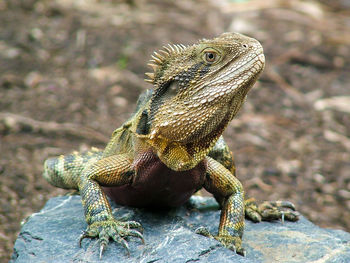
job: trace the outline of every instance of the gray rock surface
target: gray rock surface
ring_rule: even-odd
[[[144,228],[145,246],[135,239],[129,240],[131,255],[128,257],[124,248],[111,242],[104,253],[102,260],[99,260],[98,252],[99,248],[96,240],[85,239],[81,249],[78,245],[78,239],[82,231],[86,228],[80,196],[64,196],[50,199],[40,212],[32,215],[24,225],[15,244],[11,262],[21,263],[40,262],[151,262],[291,262],[311,262],[315,263],[328,262],[350,262],[350,234],[344,231],[324,229],[320,228],[303,218],[297,223],[266,222],[255,224],[247,221],[243,244],[247,252],[247,257],[242,257],[223,247],[214,240],[195,234],[194,230],[200,226],[207,226],[212,233],[216,233],[219,222],[220,211],[215,210],[216,204],[213,198],[195,197],[193,202],[197,204],[197,209],[190,209],[182,207],[175,210],[163,211],[154,211],[122,207],[114,205],[114,216],[123,217],[141,222]]]

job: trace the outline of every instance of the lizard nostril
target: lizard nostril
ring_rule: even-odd
[[[248,48],[248,45],[246,44],[241,45],[245,48]]]

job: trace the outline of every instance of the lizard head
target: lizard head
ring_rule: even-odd
[[[150,65],[153,69],[154,73],[146,73],[150,82],[155,86],[148,111],[149,133],[152,137],[161,137],[185,146],[190,154],[208,152],[222,133],[230,120],[236,115],[244,101],[247,93],[253,85],[264,68],[264,57],[262,47],[258,41],[237,33],[225,33],[220,36],[211,40],[204,39],[191,46],[175,45],[166,46],[163,50],[154,53]]]

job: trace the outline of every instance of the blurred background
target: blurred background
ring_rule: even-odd
[[[236,31],[259,39],[265,50],[267,66],[259,82],[251,91],[244,107],[225,132],[226,139],[235,155],[238,176],[245,188],[248,196],[253,196],[260,200],[291,200],[309,220],[323,227],[350,230],[350,1],[346,0],[262,0],[211,0],[178,0],[124,0],[6,0],[0,2],[0,262],[8,260],[22,220],[40,209],[49,198],[68,192],[51,186],[42,178],[43,163],[46,158],[96,146],[103,148],[110,135],[132,112],[139,94],[151,86],[143,81],[144,73],[151,70],[146,66],[152,52],[169,43],[191,44],[199,39],[214,37],[226,31]]]

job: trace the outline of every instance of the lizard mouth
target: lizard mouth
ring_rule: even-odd
[[[244,57],[228,62],[220,71],[216,72],[216,76],[211,76],[211,80],[204,84],[204,88],[195,96],[192,99],[199,101],[189,106],[193,108],[206,106],[207,107],[214,104],[226,105],[238,94],[244,97],[255,82],[264,68],[265,62],[265,58],[261,48],[261,52],[259,52],[250,58]]]
[[[242,92],[246,89],[248,90],[247,91],[252,87],[259,76],[262,72],[265,66],[265,57],[263,53],[260,53],[248,61],[244,63],[241,67],[231,73],[233,74],[231,82],[235,85],[231,86],[231,91],[233,90],[237,90]]]
[[[227,96],[235,90],[239,90],[248,84],[249,87],[253,85],[249,85],[252,79],[257,79],[258,75],[262,72],[265,64],[265,57],[262,52],[247,60],[247,57],[244,57],[237,60],[231,61],[222,69],[214,79],[214,80],[209,82],[207,86],[212,87],[216,90],[214,97]]]
[[[211,110],[211,115],[203,119],[202,125],[187,138],[185,138],[189,141],[207,136],[211,134],[221,134],[228,123],[238,112],[245,101],[245,97],[250,88],[253,86],[261,72],[263,71],[265,63],[265,58],[262,51],[255,55],[249,60],[245,57],[229,62],[223,71],[219,72],[217,77],[207,85],[206,94],[210,94],[207,98],[200,101],[199,105],[195,103],[191,105],[193,108],[197,108],[193,115],[197,113],[199,118],[204,107]],[[215,126],[214,130],[211,129]]]
[[[242,68],[254,68],[256,64],[256,69],[259,70],[257,69],[263,70],[265,63],[265,57],[263,53],[260,53],[242,65]],[[255,64],[253,67],[252,64]],[[260,63],[257,63],[258,62]]]

